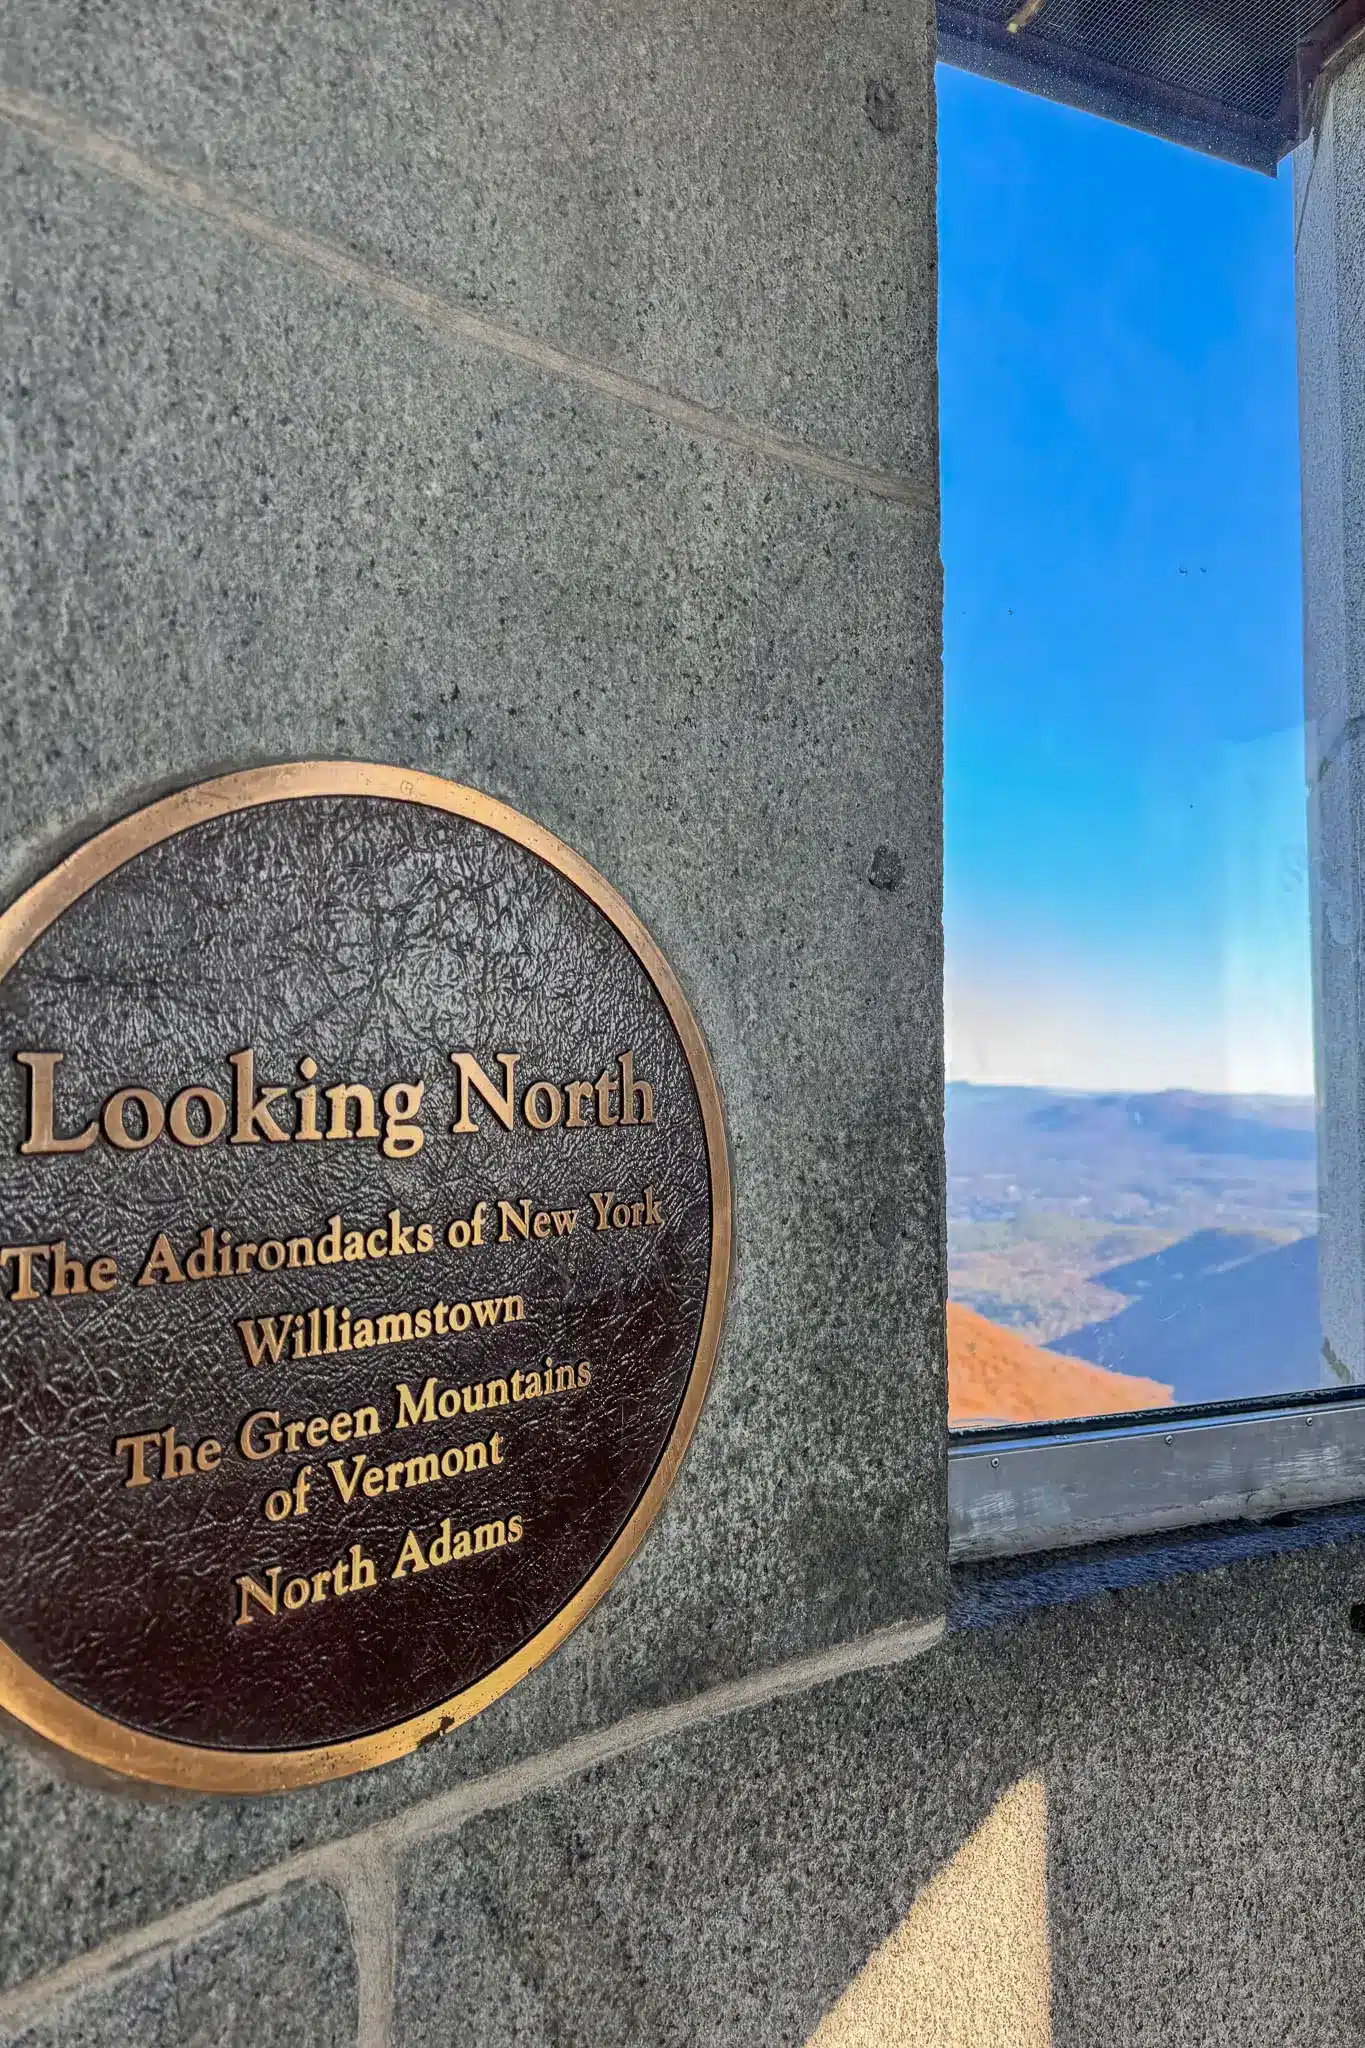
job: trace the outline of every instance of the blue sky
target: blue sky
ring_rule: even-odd
[[[948,1028],[950,1077],[1080,1086],[1309,1092],[1312,1086],[1304,822],[1296,400],[1289,172],[1273,181],[968,75],[940,68],[941,360],[946,591]]]

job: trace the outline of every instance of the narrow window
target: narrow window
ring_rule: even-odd
[[[1164,1459],[1163,1520],[1207,1518],[1222,1495],[1193,1466],[1227,1451],[1213,1424],[1324,1411],[1353,1373],[1322,1328],[1312,925],[1315,905],[1303,675],[1292,183],[1026,91],[940,66],[941,404],[945,568],[947,1117],[950,1424],[979,1496],[996,1489],[996,1526],[958,1521],[959,1551],[1022,1548],[1143,1525],[1124,1478]],[[1005,1482],[1023,1451],[1099,1444],[1100,1498],[1069,1533],[1063,1507],[1040,1534]]]

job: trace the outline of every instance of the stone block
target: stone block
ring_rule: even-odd
[[[491,317],[688,397],[871,463],[930,477],[935,472],[933,20],[920,4],[733,6],[722,0],[634,4],[467,0],[448,8],[398,1],[172,6],[165,0],[112,0],[94,16],[76,0],[48,0],[16,17],[7,40],[6,78],[164,162],[190,169],[261,211]]]
[[[1014,1629],[960,1635],[911,1666],[842,1680],[625,1757],[414,1847],[400,1876],[395,2048],[746,2048],[757,2041],[792,2048],[1017,2048],[1036,2041],[1149,2048],[1253,2042],[1347,2048],[1365,2024],[1360,1973],[1358,1720],[1365,1700],[1365,1663],[1347,1614],[1364,1583],[1359,1552],[1346,1549],[1236,1569],[1035,1615]]]
[[[203,1933],[72,1996],[18,2032],[0,2032],[8,2048],[164,2048],[286,2048],[351,2048],[357,2038],[358,2006],[357,1974],[345,1912],[339,1897],[327,1887],[308,1884],[229,1915]]]
[[[1365,829],[1365,786],[1361,740],[1365,706],[1365,506],[1358,483],[1365,452],[1365,311],[1360,284],[1365,257],[1365,66],[1358,60],[1337,72],[1296,161],[1296,290],[1299,330],[1304,557],[1305,688],[1317,1058],[1321,1311],[1326,1360],[1343,1379],[1365,1381],[1362,1194],[1365,1184],[1360,1047],[1365,984],[1362,965],[1365,901],[1361,880]]]
[[[249,1805],[155,1802],[70,1784],[21,1748],[4,1751],[4,1980],[11,1984],[306,1843],[630,1712],[941,1607],[944,1591],[941,1424],[938,582],[932,528],[919,515],[698,436],[489,352],[459,348],[395,311],[10,132],[6,403],[16,492],[3,575],[9,775],[0,794],[0,886],[10,896],[76,838],[161,789],[251,761],[337,755],[400,761],[488,789],[562,834],[620,886],[678,967],[717,1056],[739,1184],[736,1283],[723,1355],[693,1449],[665,1514],[612,1596],[562,1652],[478,1722],[375,1778]]]

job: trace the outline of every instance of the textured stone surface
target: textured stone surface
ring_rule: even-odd
[[[1359,56],[1334,79],[1313,134],[1296,159],[1296,280],[1300,349],[1305,590],[1305,680],[1319,1104],[1320,1273],[1323,1330],[1333,1361],[1356,1381],[1365,1380],[1365,1207],[1365,1103],[1360,1054],[1365,1003],[1365,748],[1365,498],[1360,483],[1365,463],[1365,60]]]
[[[914,514],[814,482],[487,354],[456,350],[386,309],[9,134],[5,296],[11,554],[0,579],[10,773],[0,791],[0,886],[12,893],[76,836],[166,786],[258,760],[337,754],[402,761],[487,788],[558,832],[619,885],[674,962],[712,1043],[727,1107],[737,1186],[737,1266],[725,1355],[671,1505],[609,1601],[551,1663],[477,1723],[376,1777],[259,1805],[147,1805],[66,1782],[18,1745],[3,1755],[3,1969],[10,1983],[309,1841],[626,1712],[940,1606],[942,1596],[940,1211],[938,585],[931,527]],[[870,883],[880,847],[900,862],[895,889]],[[894,346],[919,361],[916,329]]]
[[[162,160],[193,169],[270,215],[529,332],[721,408],[867,460],[930,475],[934,470],[932,36],[923,8],[887,0],[789,0],[739,8],[726,1],[519,0],[432,6],[425,0],[216,0],[182,9],[161,0],[114,0],[93,12],[80,0],[43,0],[6,25],[6,77]]]
[[[1365,1792],[1359,1749],[1365,1649],[1347,1614],[1365,1590],[1365,1562],[1356,1548],[1264,1564],[1037,1616],[1016,1629],[962,1637],[904,1669],[842,1681],[620,1761],[414,1850],[401,1879],[396,2039],[400,2048],[601,2048],[802,2044],[906,1918],[915,1899],[1021,1781],[1042,1776],[1048,1813],[1048,1908],[1054,2048],[1348,2047],[1365,2028],[1359,1843]],[[989,2009],[971,2031],[919,2037],[940,2041],[1025,2038]],[[983,1891],[983,1924],[1003,1905]]]
[[[66,2001],[18,2033],[0,2033],[13,2048],[120,2048],[135,2041],[137,2048],[295,2048],[345,2048],[356,2041],[358,2002],[356,1970],[344,1908],[334,1891],[309,1885],[230,1915],[207,1932]]]

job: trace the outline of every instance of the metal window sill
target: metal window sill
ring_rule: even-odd
[[[954,1564],[1009,1557],[1216,1523],[1267,1521],[1284,1514],[1365,1499],[1365,1388],[1231,1410],[1188,1410],[1088,1425],[1046,1425],[955,1434],[950,1445],[948,1483],[949,1555]]]

